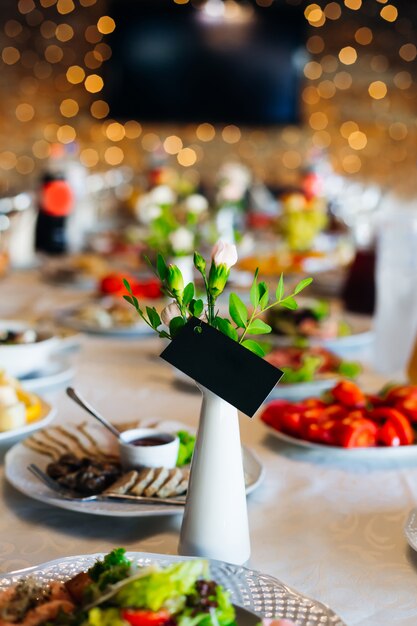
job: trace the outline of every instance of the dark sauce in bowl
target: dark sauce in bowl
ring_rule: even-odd
[[[146,435],[130,441],[126,442],[127,443],[134,446],[148,447],[164,445],[172,442],[175,438],[170,435],[161,434],[161,435]]]

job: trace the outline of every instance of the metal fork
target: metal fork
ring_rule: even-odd
[[[35,464],[30,464],[27,468],[31,473],[50,489],[59,495],[62,499],[71,501],[82,502],[104,501],[113,500],[134,502],[141,503],[166,504],[183,507],[185,504],[185,498],[165,498],[141,496],[126,494],[109,493],[87,496],[81,496],[75,492],[62,487]]]

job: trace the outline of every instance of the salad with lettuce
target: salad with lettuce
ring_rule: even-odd
[[[210,578],[209,566],[206,560],[192,560],[175,563],[163,568],[156,565],[138,566],[126,557],[125,550],[120,548],[111,552],[86,571],[80,573],[64,583],[56,582],[41,586],[33,579],[22,579],[15,587],[0,594],[0,623],[33,626],[41,625],[52,626],[236,626],[235,611],[227,591]]]

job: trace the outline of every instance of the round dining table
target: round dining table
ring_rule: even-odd
[[[417,622],[417,554],[408,546],[403,528],[410,512],[417,504],[417,457],[386,459],[381,448],[381,459],[351,459],[347,456],[333,456],[330,452],[299,448],[271,437],[257,415],[253,419],[240,415],[241,441],[256,454],[266,469],[264,481],[247,497],[252,549],[250,567],[271,575],[300,592],[328,605],[350,626],[414,626]],[[1,445],[2,471],[0,502],[0,571],[4,573],[66,556],[108,551],[121,545],[129,550],[176,555],[182,515],[135,518],[110,518],[63,510],[21,495],[4,478],[4,457],[13,442]],[[176,420],[195,428],[198,422],[201,399],[198,390],[177,380],[171,367],[159,357],[162,347],[159,338],[117,338],[100,335],[82,335],[80,350],[71,356],[75,372],[72,384],[109,420],[123,422],[148,418]],[[53,315],[62,308],[86,300],[90,295],[74,288],[53,286],[43,281],[38,270],[12,272],[0,282],[0,318],[29,319]],[[86,416],[66,395],[64,387],[45,392],[44,396],[57,410],[56,423],[80,422]]]

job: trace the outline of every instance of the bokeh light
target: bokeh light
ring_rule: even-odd
[[[209,123],[202,123],[197,127],[196,131],[196,135],[199,140],[204,142],[208,142],[214,139],[216,133],[215,129],[213,125]]]
[[[368,91],[370,96],[375,99],[383,99],[387,94],[387,88],[386,84],[382,81],[373,81],[369,86]]]

